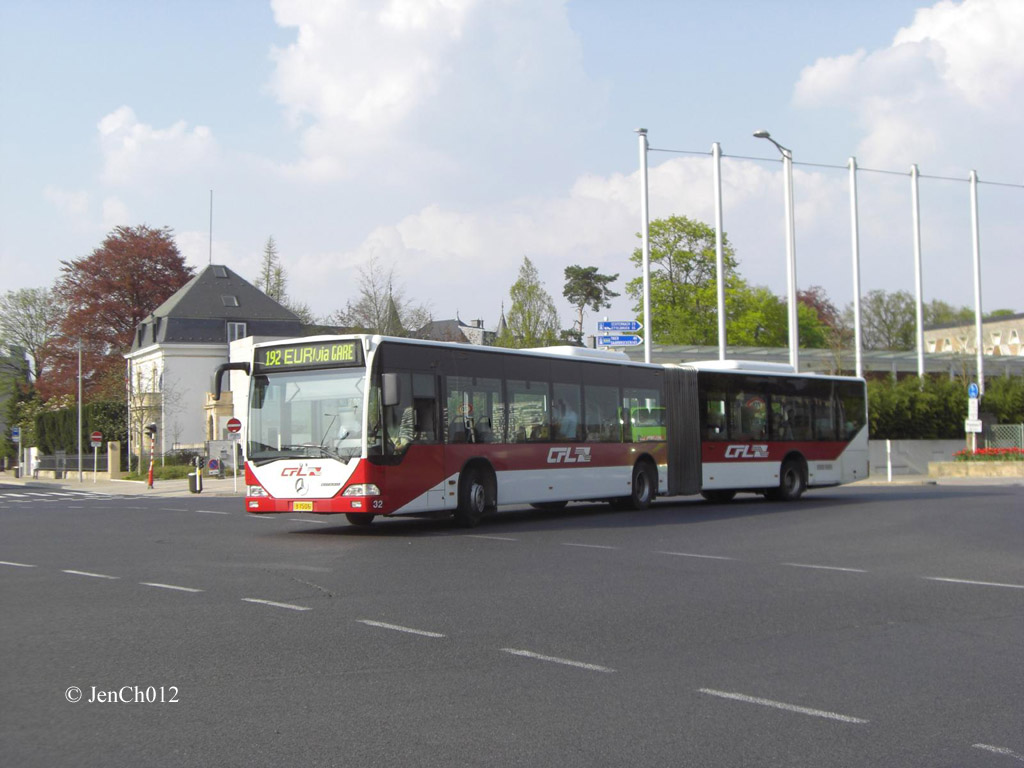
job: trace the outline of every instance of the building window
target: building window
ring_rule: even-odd
[[[242,322],[227,322],[227,339],[229,343],[247,337],[246,327],[246,323]]]
[[[228,278],[226,267],[222,266],[214,266],[213,269],[215,277],[220,278]]]
[[[233,295],[222,295],[222,302],[225,307],[238,307],[239,303],[237,297]]]

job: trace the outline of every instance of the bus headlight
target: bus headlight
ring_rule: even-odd
[[[357,496],[380,496],[380,489],[375,484],[369,483],[354,484],[349,486],[343,491],[342,496],[346,497]]]
[[[248,485],[247,488],[246,495],[252,497],[266,497],[269,495],[263,487],[259,485]]]

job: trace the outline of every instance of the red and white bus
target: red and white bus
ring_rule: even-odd
[[[711,502],[729,501],[737,492],[756,492],[773,499],[797,499],[809,487],[838,485],[868,477],[865,382],[856,378],[795,373],[786,365],[730,362],[658,365],[631,362],[625,354],[574,347],[515,350],[367,335],[325,336],[255,344],[251,361],[227,363],[217,370],[215,398],[226,370],[243,370],[250,374],[245,456],[246,508],[251,513],[345,514],[352,524],[368,524],[377,516],[448,512],[462,525],[472,526],[500,503],[559,508],[571,501],[606,500],[629,508],[644,509],[658,496],[701,494]]]

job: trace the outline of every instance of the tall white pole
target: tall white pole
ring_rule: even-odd
[[[721,170],[721,148],[719,142],[712,144],[714,196],[715,206],[716,250],[717,310],[718,314],[718,338],[719,360],[726,360],[726,325],[724,244]]]
[[[919,173],[917,164],[913,164],[911,168],[914,259],[916,298],[916,343],[918,370],[918,376],[923,377],[925,373],[923,331],[923,285],[921,255],[920,213],[919,206],[918,181]]]
[[[636,130],[639,138],[639,148],[641,179],[641,228],[642,246],[643,304],[644,348],[644,358],[647,363],[651,363],[651,338],[653,330],[650,319],[650,253],[649,228],[648,174],[647,159],[648,152],[647,131],[644,127]]]
[[[79,483],[84,482],[82,463],[83,462],[82,439],[82,342],[79,338],[78,349],[78,383],[77,392],[78,398],[77,407],[78,457],[78,467]]]
[[[849,168],[851,225],[852,241],[853,288],[854,334],[855,354],[855,372],[858,377],[863,377],[862,350],[860,264],[857,182],[857,165],[855,157],[850,157],[848,163]]]
[[[976,170],[971,170],[970,175],[970,189],[973,253],[975,315],[975,337],[977,352],[977,374],[979,393],[983,397],[985,388],[984,375],[983,321],[982,314],[980,233],[979,224],[977,184],[978,180]]]
[[[789,340],[790,362],[794,372],[799,371],[798,334],[798,314],[796,294],[795,220],[793,193],[793,169],[792,152],[787,149],[782,151],[784,168],[786,225],[787,271],[788,333]]]
[[[213,191],[211,188],[210,193],[210,204],[209,227],[209,259],[208,263],[212,265],[212,239],[213,217]]]

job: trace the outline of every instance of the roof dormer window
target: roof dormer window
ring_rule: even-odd
[[[222,302],[225,307],[239,307],[239,302],[237,297],[233,295],[222,295]]]
[[[228,278],[227,269],[223,266],[213,266],[213,270],[215,277],[220,278]]]

